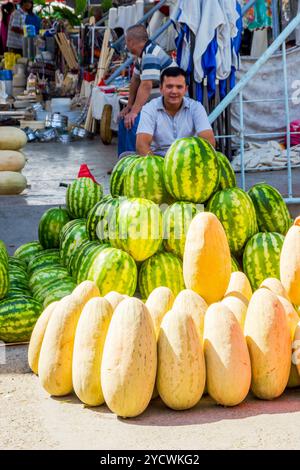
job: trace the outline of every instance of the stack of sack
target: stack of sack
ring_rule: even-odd
[[[26,159],[21,149],[27,144],[27,135],[20,129],[12,127],[0,127],[0,195],[9,195],[20,194],[27,187],[27,181],[24,175],[22,175],[21,170],[25,167]]]

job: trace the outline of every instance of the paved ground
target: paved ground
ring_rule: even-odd
[[[300,449],[300,389],[286,392],[282,397],[272,402],[260,401],[250,396],[242,405],[234,408],[217,407],[208,397],[204,397],[196,408],[185,412],[175,412],[166,408],[159,399],[152,401],[146,412],[138,418],[127,420],[118,419],[104,406],[93,409],[85,407],[73,396],[57,399],[49,397],[40,387],[37,377],[29,373],[26,360],[27,346],[7,346],[6,362],[0,368],[0,449],[182,449]],[[0,238],[8,244],[10,252],[23,243],[37,238],[37,229],[39,218],[48,207],[64,203],[66,189],[59,186],[60,182],[68,183],[76,176],[81,162],[87,164],[108,193],[109,177],[106,173],[116,161],[116,145],[105,147],[97,140],[67,146],[60,144],[33,144],[26,147],[28,163],[24,171],[30,186],[22,196],[0,197]],[[286,172],[275,172],[247,175],[247,187],[258,181],[268,181],[286,194]],[[300,169],[294,172],[295,195],[300,196]]]
[[[288,391],[279,399],[272,401],[262,401],[255,399],[250,395],[244,403],[234,408],[226,408],[218,406],[206,395],[197,406],[190,410],[182,412],[176,412],[166,408],[160,399],[153,400],[145,412],[137,418],[124,420],[118,418],[104,406],[93,408],[85,407],[74,395],[58,398],[51,398],[41,388],[37,377],[28,372],[26,364],[27,346],[7,347],[7,364],[0,366],[0,449],[143,449],[147,450],[206,449],[300,449],[300,390]]]

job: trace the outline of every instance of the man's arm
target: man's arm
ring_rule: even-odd
[[[138,155],[145,156],[151,154],[151,143],[153,139],[153,136],[149,134],[145,133],[139,133],[138,135],[137,133],[136,146],[136,150]]]
[[[125,127],[129,129],[132,127],[137,116],[146,102],[147,102],[151,92],[152,88],[152,80],[142,80],[139,85],[135,100],[131,110],[125,117]]]
[[[130,112],[135,101],[138,89],[140,85],[140,79],[139,75],[135,74],[133,74],[131,79],[129,92],[128,103],[126,107],[121,111],[120,116],[122,118],[123,118]]]
[[[210,129],[206,129],[208,130],[204,130],[199,133],[198,132],[198,136],[204,139],[206,139],[215,149],[216,143],[213,131]]]

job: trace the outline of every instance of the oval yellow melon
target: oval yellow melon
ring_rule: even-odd
[[[0,195],[14,195],[19,194],[24,191],[27,185],[27,181],[24,175],[18,172],[12,171],[0,171]]]
[[[45,309],[40,316],[37,321],[32,332],[28,349],[28,360],[29,366],[34,373],[38,376],[38,364],[40,352],[45,332],[50,318],[54,310],[58,304],[58,302],[54,302],[49,305]]]
[[[291,362],[291,337],[284,309],[277,296],[272,292],[265,288],[259,288],[253,295],[249,304],[244,329],[251,360],[252,372],[252,379],[251,388],[253,392],[258,398],[265,399],[272,399],[281,395],[286,387],[289,377]]]
[[[183,260],[183,267],[184,279],[186,287],[196,292],[209,304],[221,300],[224,296],[230,280],[231,270],[231,260],[230,251],[226,235],[223,226],[214,214],[207,212],[202,212],[195,216],[190,225],[187,234]]]
[[[9,127],[3,126],[4,127],[0,127],[0,150],[18,150],[22,148],[26,145],[27,141],[27,137],[25,133],[25,132],[18,128],[13,127]]]
[[[112,307],[108,300],[98,297],[94,297],[87,302],[84,307],[77,326],[74,345],[72,368],[73,386],[75,393],[82,402],[90,406],[98,406],[104,403],[104,399],[101,384],[100,377],[103,348],[113,311]]]
[[[49,320],[41,347],[38,365],[39,378],[42,386],[50,395],[61,396],[71,393],[73,389],[72,382],[72,364],[73,348],[77,323],[82,310],[82,304],[71,295],[63,298],[54,310]]]
[[[82,309],[86,303],[92,298],[96,297],[100,297],[100,293],[98,288],[95,282],[88,280],[86,280],[81,283],[74,289],[72,293],[72,297],[77,300],[82,304]]]
[[[249,281],[247,277],[243,272],[237,271],[238,272],[233,272],[231,275],[229,284],[225,294],[225,297],[232,294],[236,295],[236,293],[239,293],[249,301],[250,301],[252,294],[252,289]]]
[[[273,278],[267,278],[261,283],[260,288],[266,288],[270,290],[277,295],[279,295],[289,300],[287,293],[284,287],[280,281],[279,279]]]
[[[226,305],[220,302],[210,306],[206,312],[204,330],[204,349],[207,377],[207,389],[210,396],[219,404],[226,406],[233,406],[237,405],[243,401],[249,392],[251,381],[251,367],[249,354],[244,336],[241,328],[236,318]]]
[[[202,343],[203,339],[204,320],[206,311],[208,306],[204,299],[199,295],[195,292],[189,289],[187,289],[180,292],[177,296],[174,302],[172,309],[174,311],[181,311],[191,316],[195,322],[196,328]]]
[[[156,338],[158,338],[159,331],[161,322],[164,316],[172,307],[174,300],[174,295],[172,291],[167,287],[158,287],[153,290],[150,294],[145,304],[149,311],[153,321],[156,334]]]
[[[289,386],[297,386],[299,385],[300,373],[300,322],[298,322],[295,331],[292,346],[292,365],[291,372],[289,380]]]
[[[227,306],[235,316],[239,323],[243,331],[247,312],[248,304],[248,300],[242,294],[238,293],[236,294],[238,295],[230,294],[232,295],[228,295],[220,302],[223,304]]]
[[[124,300],[125,296],[115,291],[112,291],[110,292],[103,297],[108,300],[112,307],[113,311],[114,311],[121,301]]]
[[[13,150],[0,150],[0,171],[9,171],[18,172],[22,170],[25,165],[26,161],[24,154],[21,152]]]
[[[284,240],[281,252],[280,261],[280,279],[287,293],[289,299],[293,304],[298,305],[300,304],[300,217],[296,217],[294,224],[288,231]]]
[[[101,383],[105,402],[112,412],[124,418],[137,416],[143,412],[149,404],[154,388],[157,364],[157,347],[154,327],[149,311],[141,300],[134,298],[128,298],[120,303],[113,314],[104,346],[101,369]]]
[[[205,385],[205,364],[202,346],[199,340],[199,334],[197,331],[195,323],[191,316],[186,314],[180,310],[167,312],[162,321],[158,339],[158,352],[157,389],[160,396],[164,403],[169,407],[176,410],[183,410],[188,409],[197,404],[203,393]]]

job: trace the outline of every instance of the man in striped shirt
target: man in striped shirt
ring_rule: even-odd
[[[161,47],[149,40],[148,34],[144,25],[136,25],[129,28],[126,32],[126,47],[136,58],[133,74],[131,81],[128,102],[127,106],[123,109],[120,115],[119,132],[119,155],[125,151],[135,151],[136,131],[138,124],[141,110],[145,103],[149,101],[153,88],[159,87],[160,77],[162,71],[171,66],[177,65],[172,59]]]

